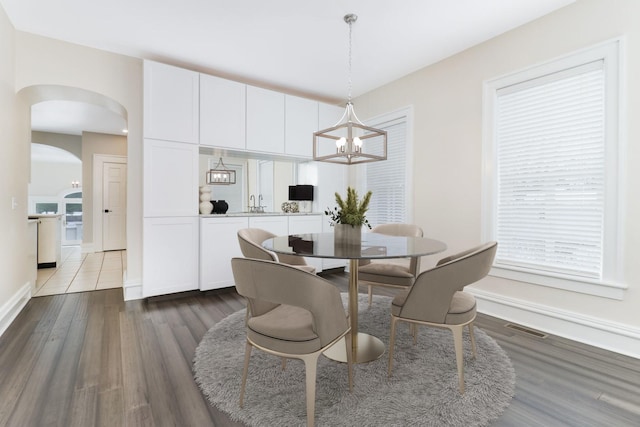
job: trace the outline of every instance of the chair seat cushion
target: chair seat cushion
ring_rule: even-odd
[[[280,352],[294,354],[305,354],[320,350],[321,344],[318,335],[314,332],[312,315],[308,310],[283,304],[260,316],[253,317],[248,320],[247,337],[256,344]]]
[[[291,265],[293,266],[304,271],[314,274],[316,273],[316,269],[314,266],[310,265]]]
[[[392,301],[392,315],[397,316],[399,316],[401,310],[404,305],[409,293],[409,288],[405,291],[399,292],[394,298]]]
[[[408,265],[394,263],[372,262],[368,264],[360,266],[358,269],[359,280],[373,282],[404,286],[411,286],[416,278],[410,273]]]
[[[445,322],[447,324],[463,324],[473,320],[476,316],[476,301],[473,295],[467,292],[457,291],[453,296]]]

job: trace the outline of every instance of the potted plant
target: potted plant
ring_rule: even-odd
[[[335,192],[335,197],[337,205],[332,211],[329,207],[324,214],[330,217],[331,226],[335,226],[335,231],[336,241],[349,244],[354,243],[360,243],[361,239],[361,230],[362,226],[371,227],[365,215],[368,209],[372,194],[369,190],[360,201],[358,195],[355,189],[348,187],[346,201],[341,197],[339,193]]]

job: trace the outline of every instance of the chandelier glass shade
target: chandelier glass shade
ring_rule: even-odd
[[[383,160],[387,160],[387,131],[364,125],[356,116],[351,98],[351,43],[352,25],[357,19],[357,15],[349,14],[344,16],[344,20],[349,26],[349,93],[344,114],[335,126],[313,133],[313,160],[342,164],[356,164]]]
[[[207,184],[220,185],[228,185],[236,183],[236,174],[235,170],[228,169],[224,164],[221,157],[218,163],[214,168],[207,171],[206,176],[206,180]]]

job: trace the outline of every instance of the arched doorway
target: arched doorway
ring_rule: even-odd
[[[90,253],[103,250],[102,245],[95,247],[96,235],[102,236],[101,226],[106,222],[102,217],[102,198],[96,188],[102,189],[102,171],[94,172],[94,161],[95,157],[116,156],[119,162],[125,165],[128,152],[127,125],[127,113],[124,107],[112,99],[97,93],[77,88],[54,85],[39,85],[25,88],[20,91],[20,96],[31,110],[31,141],[66,150],[80,158],[82,173],[80,179],[67,180],[66,187],[57,193],[57,213],[62,215],[61,243],[69,245],[81,245],[82,252]],[[69,131],[59,123],[70,120],[75,114],[84,115],[89,113],[111,120],[111,131],[108,126],[96,128],[92,127],[83,128],[81,123],[74,131]],[[49,121],[58,128],[46,128],[34,127],[36,122],[41,123],[43,113],[49,114]],[[125,218],[121,219],[124,245],[120,249],[126,249],[126,207],[121,210]],[[109,147],[113,144],[118,145],[117,151]],[[77,150],[70,148],[73,144],[79,145]],[[35,203],[31,203],[30,197],[30,213]],[[126,181],[122,190],[126,194]],[[30,175],[34,175],[33,169]]]

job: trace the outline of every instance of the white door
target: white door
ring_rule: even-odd
[[[103,251],[126,249],[126,189],[127,171],[126,164],[104,162],[103,168]]]

